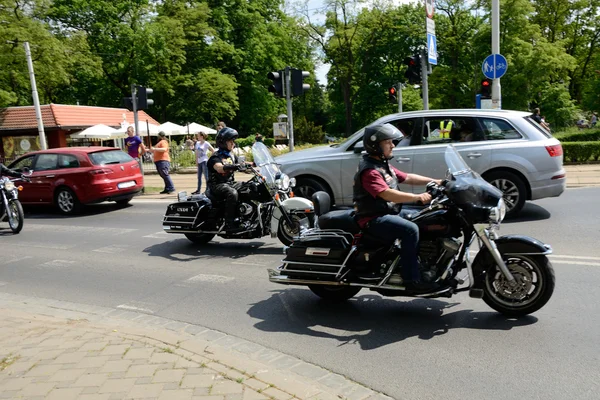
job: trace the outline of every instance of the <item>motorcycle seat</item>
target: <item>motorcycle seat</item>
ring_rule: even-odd
[[[318,225],[320,229],[337,229],[345,231],[350,233],[354,235],[360,233],[360,228],[357,223],[354,217],[354,210],[337,210],[335,211],[331,211],[321,215],[318,219]]]
[[[218,200],[211,192],[209,188],[207,188],[204,193],[205,196],[214,204],[218,204]]]

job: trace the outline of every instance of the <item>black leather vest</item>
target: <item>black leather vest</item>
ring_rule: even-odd
[[[224,183],[229,183],[234,182],[234,171],[230,171],[225,173],[220,173],[215,170],[214,167],[215,164],[220,163],[224,165],[228,165],[235,164],[237,161],[236,156],[232,154],[228,155],[218,150],[211,156],[207,163],[208,169],[208,185],[212,186]]]
[[[391,189],[398,190],[398,180],[396,175],[389,167],[387,163],[373,158],[366,154],[359,164],[358,171],[355,175],[354,179],[353,196],[354,207],[358,218],[372,216],[378,216],[390,214],[399,214],[402,205],[391,202],[388,202],[379,197],[374,198],[370,193],[365,190],[361,182],[361,176],[364,171],[370,169],[374,169],[378,171]]]

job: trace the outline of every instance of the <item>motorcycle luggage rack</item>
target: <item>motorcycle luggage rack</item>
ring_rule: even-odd
[[[347,246],[351,245],[354,239],[354,235],[348,232],[342,230],[334,229],[329,229],[323,230],[317,229],[313,229],[305,232],[300,238],[300,240],[307,239],[335,238],[338,238],[343,240]]]

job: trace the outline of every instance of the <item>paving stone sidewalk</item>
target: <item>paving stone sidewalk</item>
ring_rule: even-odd
[[[128,311],[0,293],[0,399],[88,400],[97,399],[192,399],[215,400],[307,399],[316,400],[387,400],[391,399],[344,377],[298,359],[241,339],[199,326]]]

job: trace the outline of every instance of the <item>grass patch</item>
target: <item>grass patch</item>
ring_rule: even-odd
[[[165,189],[161,187],[144,186],[144,194],[157,194]]]
[[[242,378],[238,378],[236,381],[236,382],[241,384],[242,382],[243,384],[244,379]]]
[[[173,349],[172,349],[168,347],[163,347],[165,348],[161,348],[162,352],[173,354],[174,353]]]
[[[19,359],[20,357],[15,355],[9,354],[9,355],[0,360],[0,371],[3,371]]]

